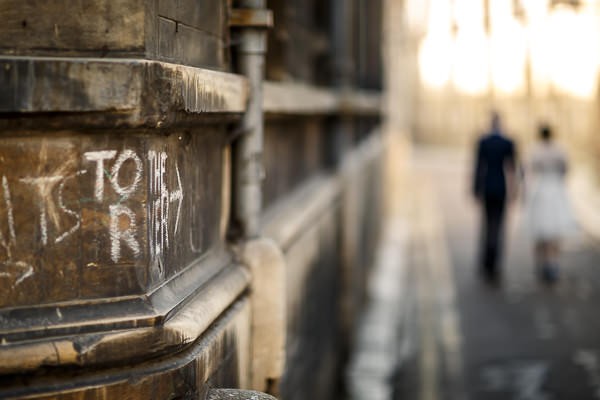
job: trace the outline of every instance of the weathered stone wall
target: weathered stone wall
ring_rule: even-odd
[[[379,231],[381,178],[380,92],[360,90],[380,87],[379,33],[374,32],[366,42],[363,35],[376,27],[381,10],[364,0],[355,0],[344,14],[335,13],[345,2],[270,2],[279,25],[272,35],[273,53],[267,59],[264,107],[265,127],[263,156],[263,232],[259,238],[241,238],[230,215],[235,189],[236,158],[231,156],[241,135],[239,123],[251,95],[247,79],[233,72],[230,20],[233,10],[231,1],[94,0],[88,3],[60,1],[49,4],[9,1],[0,6],[0,82],[4,90],[0,94],[0,289],[5,295],[0,298],[0,397],[65,398],[203,398],[211,387],[249,387],[282,395],[286,399],[329,399],[340,393],[339,380],[353,322],[359,313]],[[336,78],[340,68],[349,79],[343,83]],[[341,53],[350,63],[337,62]],[[359,10],[370,12],[361,20]]]
[[[11,0],[2,2],[0,6],[0,19],[4,22],[0,34],[0,54],[11,55],[110,57],[122,57],[156,59],[182,64],[224,70],[229,69],[229,31],[227,23],[228,0],[180,0],[176,1],[158,0],[96,0],[83,2],[61,1],[49,3],[30,1]]]
[[[244,298],[234,304],[196,341],[183,351],[152,363],[131,363],[123,368],[106,371],[101,370],[75,369],[64,370],[56,369],[44,371],[42,377],[15,376],[8,375],[0,376],[0,395],[4,398],[19,398],[72,400],[86,398],[122,399],[127,398],[152,399],[203,399],[211,387],[246,387],[249,383],[243,379],[248,376],[249,360],[248,345],[250,338],[249,326],[250,310],[248,299]]]
[[[119,135],[109,132],[79,133],[75,131],[54,133],[48,138],[48,132],[20,132],[16,135],[3,135],[0,145],[3,195],[0,240],[3,252],[3,278],[0,282],[0,288],[6,295],[0,301],[0,306],[9,307],[40,305],[59,302],[142,294],[159,286],[211,251],[223,251],[224,222],[229,200],[222,195],[224,167],[227,141],[222,127],[207,127],[200,132],[175,130],[167,135],[156,136],[144,131],[130,131]]]

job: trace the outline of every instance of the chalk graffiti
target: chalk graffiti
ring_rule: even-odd
[[[176,219],[174,231],[175,233],[178,232],[179,221],[181,212],[181,207],[183,199],[183,189],[179,169],[177,163],[175,164],[176,170],[176,174],[178,185],[178,189],[175,191],[170,193],[170,202],[178,201],[178,206],[176,215]]]
[[[76,173],[66,177],[60,182],[58,192],[58,201],[60,209],[66,214],[70,215],[76,219],[76,223],[71,228],[60,235],[55,239],[55,243],[59,243],[74,233],[80,228],[81,224],[81,216],[77,212],[66,207],[64,203],[63,194],[65,184],[70,180],[78,176],[80,176],[88,172],[85,170],[81,170]]]
[[[11,247],[16,245],[16,236],[14,224],[14,220],[12,204],[9,187],[7,181],[6,176],[3,176],[2,180],[3,184],[3,192],[7,213],[7,217],[9,229],[9,234],[10,240],[7,241],[4,236],[0,228],[0,243],[5,250],[8,259],[12,260]]]
[[[125,199],[135,192],[142,176],[142,160],[131,150],[123,150],[120,154],[112,168],[110,181],[115,191]],[[136,166],[134,181],[129,186],[121,187],[118,179],[121,168],[125,161],[130,159],[133,160]]]
[[[21,283],[26,279],[30,277],[34,274],[32,266],[26,263],[21,261],[18,261],[14,263],[14,264],[19,267],[24,268],[24,272],[18,276],[16,280],[15,281],[14,286],[18,286]]]
[[[163,253],[169,246],[169,212],[170,204],[176,201],[178,202],[174,233],[177,233],[183,197],[183,191],[179,169],[176,162],[175,166],[178,188],[172,192],[168,190],[165,177],[166,171],[166,162],[168,155],[164,152],[157,152],[152,150],[148,152],[150,196],[149,201],[150,208],[149,217],[149,248],[152,259]]]
[[[133,252],[134,256],[139,256],[141,252],[139,244],[135,237],[136,235],[136,230],[135,215],[131,209],[121,204],[109,205],[110,219],[110,223],[111,255],[112,262],[118,262],[121,256],[121,241],[125,242]],[[122,216],[126,216],[128,220],[128,226],[123,229],[121,220]]]
[[[8,260],[0,263],[3,268],[0,272],[0,277],[8,278],[13,280],[12,286],[15,287],[21,284],[25,280],[30,277],[34,275],[34,271],[33,266],[25,262],[21,261],[16,261]],[[15,270],[15,273],[13,273],[6,271],[9,268]]]
[[[150,195],[149,202],[150,208],[148,222],[149,220],[149,249],[151,253],[151,257],[154,258],[160,254],[168,245],[168,217],[169,198],[164,175],[166,171],[166,164],[167,154],[163,152],[148,151],[149,173],[149,189]]]
[[[8,225],[9,237],[10,238],[7,242],[0,228],[0,244],[5,250],[7,259],[0,264],[3,268],[0,269],[0,277],[12,279],[13,281],[12,286],[15,287],[22,283],[26,279],[30,277],[34,274],[33,267],[28,263],[21,261],[14,261],[12,254],[11,247],[16,246],[17,242],[14,218],[14,214],[9,185],[6,176],[2,176],[3,193],[6,209]],[[9,272],[8,269],[14,270],[14,272]]]
[[[48,210],[53,217],[53,220],[57,226],[58,222],[56,208],[53,198],[51,194],[55,185],[61,181],[64,177],[59,175],[60,176],[39,177],[31,178],[22,178],[21,182],[33,185],[36,189],[38,194],[38,205],[40,213],[40,222],[41,240],[45,246],[48,242],[48,229],[47,216]]]
[[[148,251],[151,258],[159,257],[168,247],[172,236],[178,233],[184,195],[180,171],[176,160],[169,165],[167,152],[150,150],[147,154],[147,160],[131,149],[103,150],[84,152],[82,158],[84,163],[91,163],[90,170],[82,169],[72,173],[62,171],[48,176],[28,176],[9,181],[6,176],[2,176],[0,193],[4,202],[6,224],[0,231],[0,245],[6,253],[4,261],[0,262],[0,277],[12,276],[18,285],[33,274],[33,268],[22,261],[16,261],[13,255],[17,242],[17,234],[24,235],[23,230],[15,226],[15,216],[13,200],[11,196],[11,185],[22,184],[31,187],[33,203],[36,211],[35,218],[34,240],[46,247],[64,243],[84,226],[83,205],[87,198],[95,204],[91,214],[96,218],[104,212],[108,217],[98,219],[107,229],[111,261],[118,264],[127,252],[137,259],[142,253],[143,233],[139,231],[138,221],[144,218],[147,222]],[[148,187],[146,205],[139,196],[145,172]],[[93,179],[93,193],[78,193],[77,189],[86,188],[85,179]],[[77,192],[76,198],[65,196]],[[110,185],[104,184],[107,179]]]
[[[103,151],[96,151],[88,152],[84,153],[84,157],[89,161],[96,161],[96,174],[94,194],[95,198],[97,202],[103,202],[104,184],[104,161],[114,158],[117,152],[113,150]]]
[[[14,216],[12,204],[9,187],[8,186],[8,182],[6,176],[3,176],[2,179],[3,192],[7,211],[8,224],[10,237],[13,244],[16,244],[16,238],[15,229]]]

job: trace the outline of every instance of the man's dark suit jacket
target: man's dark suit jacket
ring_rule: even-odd
[[[481,138],[478,145],[473,188],[475,196],[483,198],[488,198],[505,199],[507,190],[506,186],[505,167],[515,168],[515,145],[511,140],[500,134],[493,132]]]

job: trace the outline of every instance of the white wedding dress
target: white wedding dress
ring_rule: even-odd
[[[551,142],[542,142],[534,148],[529,165],[531,181],[529,185],[527,207],[527,219],[534,241],[553,240],[563,239],[575,233],[577,224],[569,201],[565,183],[565,176],[567,169],[567,159],[564,151],[558,146]]]

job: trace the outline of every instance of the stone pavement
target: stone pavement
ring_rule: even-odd
[[[405,340],[413,336],[401,334],[406,326],[411,323],[410,318],[413,314],[410,301],[405,300],[414,297],[409,292],[406,260],[406,225],[401,219],[396,219],[386,225],[376,259],[376,263],[368,287],[369,301],[359,322],[355,336],[355,350],[351,357],[346,375],[347,389],[350,398],[356,400],[383,400],[392,398],[393,389],[392,380],[402,354],[411,353],[410,346]]]
[[[362,397],[350,390],[350,398],[441,399],[513,399],[517,400],[600,399],[600,257],[600,247],[595,239],[583,234],[564,244],[561,278],[556,285],[550,286],[540,283],[534,273],[531,243],[517,205],[510,211],[503,273],[500,285],[491,286],[480,280],[476,272],[476,251],[479,226],[477,209],[469,194],[469,161],[460,154],[424,149],[415,151],[413,175],[403,220],[405,237],[396,256],[396,272],[385,272],[377,281],[393,281],[398,275],[403,277],[397,285],[396,306],[389,306],[386,312],[380,311],[395,329],[394,334],[398,344],[388,347],[395,357],[384,370],[380,368],[378,382],[386,382],[388,386],[376,397],[364,396],[370,386],[357,367],[348,374],[348,381],[362,388]],[[369,329],[370,321],[362,325],[363,337],[377,337],[378,330]],[[366,355],[370,346],[357,346]]]

